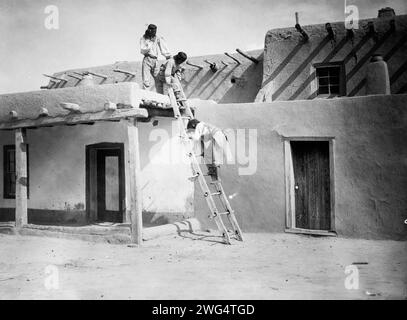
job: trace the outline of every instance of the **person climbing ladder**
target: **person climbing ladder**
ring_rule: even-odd
[[[187,128],[188,133],[190,138],[197,144],[201,142],[201,138],[203,138],[204,142],[211,141],[213,142],[213,160],[212,167],[211,171],[215,171],[215,173],[220,166],[223,162],[225,156],[226,163],[231,163],[233,159],[233,156],[231,152],[229,143],[226,136],[223,131],[215,126],[208,123],[202,122],[196,119],[192,119],[188,121]]]
[[[225,155],[228,163],[231,163],[232,155],[226,135],[218,128],[207,123],[201,122],[195,118],[193,113],[186,100],[176,99],[173,87],[168,87],[168,93],[175,117],[178,121],[180,125],[180,138],[186,148],[187,154],[189,158],[193,175],[189,179],[197,180],[210,211],[209,217],[213,219],[217,226],[226,244],[231,244],[231,236],[221,217],[225,215],[229,220],[232,231],[237,240],[243,241],[242,233],[233,209],[230,204],[222,185],[221,180],[218,175],[218,168],[223,162],[223,156]],[[197,157],[202,156],[202,154],[197,155],[196,151],[197,141],[201,145],[202,140],[207,140],[211,139],[213,149],[212,156],[212,160],[207,166],[209,171],[207,175],[203,173]],[[205,176],[211,176],[211,182],[206,181]],[[183,107],[182,114],[180,108]],[[220,207],[225,211],[219,210]],[[182,94],[182,88],[180,90]]]

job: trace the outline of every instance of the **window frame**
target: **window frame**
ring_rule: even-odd
[[[346,96],[346,77],[345,66],[343,62],[330,62],[326,63],[315,63],[313,66],[315,70],[315,76],[317,91],[317,97],[323,98],[330,97],[335,97]],[[339,85],[338,92],[339,93],[331,93],[330,90],[331,86],[329,80],[329,73],[327,77],[328,79],[328,83],[327,85],[329,93],[319,93],[320,87],[319,81],[320,77],[318,77],[318,69],[322,69],[325,68],[339,68],[338,73],[339,80],[338,87]]]
[[[16,195],[15,194],[15,189],[13,194],[11,191],[13,190],[9,190],[9,179],[10,171],[9,173],[7,169],[8,169],[10,160],[8,155],[10,151],[14,151],[14,173],[16,176],[16,169],[15,144],[11,144],[13,145],[3,145],[3,198],[6,199],[15,199]],[[28,143],[27,146],[27,198],[29,198],[29,152]]]

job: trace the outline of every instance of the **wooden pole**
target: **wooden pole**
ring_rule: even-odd
[[[253,57],[246,54],[239,49],[236,49],[236,51],[244,57],[248,59],[257,64],[259,63],[259,60]]]
[[[233,60],[238,64],[240,65],[242,63],[240,61],[232,56],[226,52],[224,54]]]
[[[28,220],[27,199],[27,184],[28,180],[27,173],[27,154],[26,133],[26,129],[22,128],[15,130],[15,146],[16,176],[16,180],[15,201],[16,199],[15,219],[16,227],[21,227],[27,224]]]
[[[142,201],[140,167],[140,155],[139,144],[138,123],[136,118],[130,118],[127,128],[128,142],[128,165],[129,171],[126,176],[129,178],[129,188],[127,196],[129,199],[131,227],[131,242],[141,246],[142,242]]]
[[[187,60],[186,64],[197,68],[201,70],[202,68],[203,70],[203,67],[199,65],[194,64],[188,61]]]

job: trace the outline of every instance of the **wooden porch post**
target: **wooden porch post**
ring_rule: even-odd
[[[15,198],[16,202],[15,209],[15,221],[16,227],[21,227],[27,224],[28,220],[27,199],[27,154],[26,133],[26,129],[20,128],[15,130],[15,154],[16,176],[16,183]]]
[[[128,148],[128,164],[129,172],[127,172],[126,178],[129,179],[129,188],[127,196],[129,199],[131,227],[131,242],[140,245],[142,244],[142,198],[140,178],[140,155],[139,144],[138,123],[137,118],[130,118],[127,128]]]

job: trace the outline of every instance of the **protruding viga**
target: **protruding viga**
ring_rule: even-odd
[[[79,105],[78,104],[70,103],[60,103],[60,106],[63,108],[72,112],[80,112],[81,109]]]

